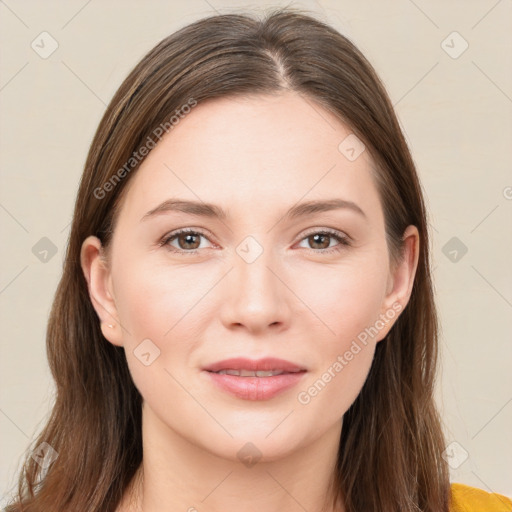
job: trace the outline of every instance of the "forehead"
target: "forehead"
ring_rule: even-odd
[[[288,92],[280,95],[219,98],[198,104],[167,133],[149,154],[131,179],[122,208],[140,216],[157,203],[171,196],[227,205],[227,209],[246,209],[266,204],[268,208],[289,206],[301,200],[339,197],[356,202],[370,209],[380,202],[371,174],[373,162],[366,149],[354,160],[349,160],[344,152],[344,142],[354,136],[350,128],[342,123],[332,114],[310,99],[295,93]]]

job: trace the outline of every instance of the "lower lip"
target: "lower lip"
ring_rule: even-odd
[[[306,372],[287,373],[279,375],[267,377],[243,377],[217,373],[206,371],[215,384],[225,391],[239,398],[247,400],[268,400],[294,386],[301,380]]]

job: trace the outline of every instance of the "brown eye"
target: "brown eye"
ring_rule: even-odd
[[[331,235],[323,234],[315,234],[308,237],[307,237],[310,244],[312,248],[317,249],[325,249],[329,247],[330,243],[329,239],[333,237]]]
[[[160,242],[160,245],[165,247],[172,252],[187,254],[195,254],[201,247],[201,238],[208,240],[206,236],[200,232],[188,229],[172,232]]]
[[[199,237],[202,235],[187,233],[183,233],[175,236],[178,241],[178,246],[179,244],[180,249],[197,249],[200,244]]]
[[[306,249],[309,249],[314,252],[325,253],[329,253],[339,251],[351,245],[350,240],[348,237],[337,231],[324,230],[310,233],[300,241],[308,243]],[[336,240],[338,243],[331,246],[331,240]]]

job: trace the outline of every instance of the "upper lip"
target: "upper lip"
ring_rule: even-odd
[[[225,370],[243,370],[241,369],[256,371],[275,371],[294,372],[305,371],[306,369],[300,365],[278,358],[264,358],[256,360],[241,357],[239,358],[232,358],[216,362],[203,368],[203,370],[214,372]]]

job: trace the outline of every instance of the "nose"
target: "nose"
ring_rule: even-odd
[[[290,320],[290,300],[293,295],[285,285],[286,279],[277,260],[270,250],[265,250],[253,261],[242,253],[235,252],[233,256],[233,267],[224,280],[223,287],[223,294],[224,300],[221,309],[221,320],[227,329],[245,329],[253,334],[261,333],[270,328],[277,332],[287,328]]]

